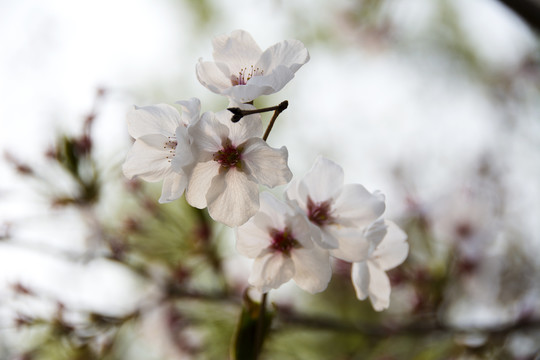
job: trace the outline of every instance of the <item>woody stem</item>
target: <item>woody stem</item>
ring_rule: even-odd
[[[231,121],[235,123],[239,121],[242,117],[253,114],[271,111],[279,112],[280,113],[284,111],[288,106],[288,102],[289,101],[285,100],[278,105],[270,107],[262,108],[258,109],[248,110],[241,109],[237,107],[233,107],[226,109],[233,113],[233,118],[232,116]]]

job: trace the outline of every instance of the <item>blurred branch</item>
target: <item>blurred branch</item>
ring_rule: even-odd
[[[540,0],[498,0],[512,10],[520,17],[530,25],[534,30],[539,31],[540,29]]]
[[[288,309],[278,309],[276,313],[278,321],[289,326],[295,326],[314,329],[315,330],[327,330],[339,332],[359,333],[371,337],[379,338],[393,336],[419,336],[421,337],[436,333],[457,334],[461,334],[469,332],[480,333],[491,336],[505,336],[515,331],[534,330],[540,329],[540,319],[525,319],[501,326],[488,327],[484,328],[457,328],[435,321],[424,321],[424,320],[401,326],[386,325],[371,325],[346,323],[340,320],[315,316],[310,316],[302,315]]]

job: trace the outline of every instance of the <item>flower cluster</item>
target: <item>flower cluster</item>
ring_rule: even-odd
[[[237,227],[237,251],[255,261],[248,282],[262,292],[267,292],[293,279],[300,288],[312,293],[326,289],[332,273],[331,262],[333,258],[353,263],[351,276],[359,300],[369,297],[376,311],[389,306],[390,284],[385,272],[403,262],[408,252],[407,236],[395,224],[381,218],[385,208],[384,196],[378,192],[372,193],[359,184],[345,184],[342,167],[320,156],[304,178],[290,182],[293,176],[287,164],[288,152],[286,148],[271,148],[266,141],[270,126],[264,136],[260,113],[268,109],[256,109],[252,104],[257,97],[278,92],[293,78],[296,71],[309,60],[309,53],[302,43],[296,40],[281,41],[263,52],[247,32],[238,29],[229,35],[218,36],[213,41],[213,62],[200,60],[195,69],[200,82],[211,91],[229,98],[229,109],[200,114],[200,100],[177,101],[178,107],[162,104],[136,108],[128,114],[128,131],[135,141],[123,166],[124,173],[128,178],[139,177],[147,181],[164,181],[160,202],[172,201],[184,195],[191,207],[206,208],[213,219],[231,227]],[[269,188],[289,184],[281,201],[267,192],[259,193],[260,184]],[[269,109],[276,110],[272,122],[287,105]]]
[[[255,260],[249,282],[264,292],[278,287],[292,278],[304,290],[315,293],[325,289],[331,277],[330,258],[334,258],[353,263],[351,276],[358,298],[363,300],[369,296],[374,308],[379,311],[389,307],[390,283],[385,271],[403,263],[408,253],[407,236],[397,225],[381,218],[385,208],[384,196],[378,192],[370,193],[360,184],[344,184],[344,175],[341,167],[327,158],[319,157],[309,172],[299,181],[292,181],[286,190],[285,200],[281,202],[269,195],[262,197],[261,208],[255,216],[237,230],[237,248],[240,253]]]

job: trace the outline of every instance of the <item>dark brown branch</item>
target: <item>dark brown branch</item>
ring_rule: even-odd
[[[532,27],[536,32],[540,31],[540,0],[498,0],[514,12]]]

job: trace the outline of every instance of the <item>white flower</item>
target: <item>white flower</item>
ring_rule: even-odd
[[[299,287],[311,293],[319,292],[325,290],[331,277],[331,269],[328,251],[322,249],[315,245],[311,238],[308,222],[300,210],[278,200],[266,192],[261,194],[261,204],[259,212],[249,221],[237,229],[237,239],[236,246],[239,253],[254,259],[253,268],[248,280],[250,284],[254,286],[262,292],[277,288],[291,279],[293,279]]]
[[[180,114],[173,106],[162,104],[140,107],[136,107],[127,114],[128,131],[135,141],[123,165],[123,171],[126,177],[130,178],[139,177],[145,181],[154,182],[163,180],[162,194],[159,200],[161,203],[172,201],[180,197],[183,193],[187,184],[187,177],[183,168],[193,161],[190,148],[190,141],[187,131],[187,127],[198,121],[200,109],[200,100],[193,98],[187,101],[178,102],[184,111]]]
[[[407,235],[396,225],[392,222],[379,219],[370,226],[365,232],[364,236],[370,242],[370,247],[368,255],[365,260],[353,264],[351,274],[352,280],[358,299],[363,300],[369,296],[371,303],[376,311],[381,311],[388,308],[391,288],[389,279],[385,272],[401,264],[407,257],[409,247],[407,241]]]
[[[189,133],[193,139],[193,150],[195,158],[195,164],[193,168],[186,192],[186,198],[189,204],[198,208],[208,207],[209,214],[215,220],[232,227],[241,225],[257,212],[259,205],[259,184],[271,187],[287,184],[293,176],[287,165],[288,153],[286,148],[275,149],[268,146],[266,142],[260,138],[262,131],[262,123],[259,114],[247,116],[237,123],[231,123],[232,113],[226,110],[214,114],[210,112],[203,114],[199,122],[189,128]],[[254,108],[248,105],[241,105],[245,108]]]
[[[361,184],[350,184],[344,185],[344,176],[342,168],[332,161],[319,156],[311,169],[301,181],[292,181],[286,192],[287,198],[298,203],[299,207],[304,210],[310,222],[312,235],[317,244],[326,249],[331,249],[332,255],[346,261],[355,262],[365,258],[369,245],[362,237],[362,231],[374,221],[381,216],[385,209],[384,197],[379,193],[370,193]]]
[[[309,53],[303,44],[297,40],[286,40],[272,46],[263,52],[255,42],[249,33],[242,30],[237,30],[228,35],[217,36],[213,40],[213,57],[215,62],[203,62],[201,58],[196,67],[197,76],[200,82],[210,90],[218,94],[224,95],[238,102],[244,103],[249,102],[260,96],[274,93],[280,90],[293,78],[296,71],[309,60]]]

